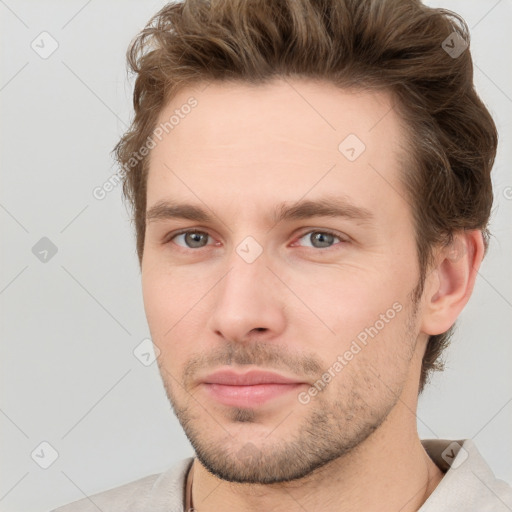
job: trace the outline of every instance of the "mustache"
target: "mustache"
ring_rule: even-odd
[[[326,366],[318,359],[316,352],[305,353],[291,353],[288,348],[274,343],[251,341],[252,342],[226,343],[206,353],[200,353],[192,357],[185,366],[183,374],[184,385],[186,385],[193,381],[198,372],[207,369],[214,369],[219,366],[244,365],[253,365],[264,369],[277,371],[282,370],[293,373],[294,375],[308,377],[315,377],[323,373]]]

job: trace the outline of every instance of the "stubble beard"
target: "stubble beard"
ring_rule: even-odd
[[[253,484],[270,484],[288,482],[314,476],[331,463],[339,462],[376,431],[386,419],[398,401],[404,386],[410,360],[416,347],[415,323],[419,298],[414,295],[421,288],[421,282],[414,291],[410,311],[404,325],[404,330],[398,343],[402,343],[407,349],[402,375],[391,387],[380,381],[372,367],[360,364],[346,375],[342,385],[339,375],[330,386],[337,386],[337,397],[333,399],[323,391],[307,404],[297,403],[293,409],[276,418],[275,425],[269,427],[266,436],[261,435],[261,415],[257,409],[230,407],[224,415],[238,428],[248,424],[247,435],[235,437],[216,418],[216,412],[208,410],[208,404],[202,404],[186,390],[181,389],[182,399],[178,399],[171,385],[173,378],[165,379],[166,370],[160,368],[166,394],[176,415],[200,462],[209,472],[226,481]],[[380,394],[378,401],[366,393],[370,389],[378,389]],[[258,427],[259,436],[250,437],[250,424]],[[293,425],[293,430],[283,435],[283,427]]]

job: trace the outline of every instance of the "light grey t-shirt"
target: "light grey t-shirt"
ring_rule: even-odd
[[[418,512],[512,512],[512,487],[504,481],[497,479],[471,439],[457,441],[437,439],[428,439],[421,441],[427,453],[445,474],[441,481]],[[151,475],[116,488],[84,498],[56,509],[51,512],[134,512],[183,512],[186,477],[194,459],[190,457],[180,461],[163,473]]]

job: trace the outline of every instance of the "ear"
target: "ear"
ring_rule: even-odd
[[[476,277],[485,252],[485,247],[481,230],[468,230],[455,233],[451,244],[440,249],[436,258],[436,264],[429,272],[426,278],[423,299],[424,306],[421,331],[429,335],[440,334],[447,331],[454,323],[469,299],[473,290]]]

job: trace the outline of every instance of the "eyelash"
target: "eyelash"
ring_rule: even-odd
[[[340,234],[334,231],[323,229],[322,230],[316,229],[305,231],[296,238],[296,242],[308,234],[314,233],[318,233],[330,235],[334,237],[339,239],[341,243],[346,243],[349,241]],[[197,229],[185,229],[174,233],[169,236],[165,238],[164,244],[168,244],[172,242],[176,237],[183,234],[194,233],[204,234],[208,236],[212,236],[208,232]],[[197,251],[206,248],[207,246],[202,247],[198,248],[187,248],[176,244],[180,250],[189,251]],[[315,249],[321,251],[327,251],[333,249],[334,245],[330,247],[324,248],[307,247],[310,249]]]

